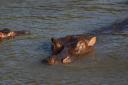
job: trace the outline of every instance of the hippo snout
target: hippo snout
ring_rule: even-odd
[[[62,63],[64,64],[68,64],[72,62],[71,57],[69,56],[65,57],[67,58],[62,59]]]
[[[59,60],[58,60],[56,55],[51,55],[53,56],[49,57],[48,62],[48,64],[58,64]]]
[[[72,62],[71,57],[69,56],[63,57],[65,58],[60,58],[60,56],[58,57],[57,58],[55,54],[54,56],[52,56],[47,60],[48,64],[52,65],[55,64],[68,64]]]

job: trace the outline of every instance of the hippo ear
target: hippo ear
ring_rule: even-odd
[[[53,36],[51,39],[52,44],[53,43],[57,42],[56,41],[56,40]]]
[[[54,40],[53,36],[51,39],[51,42],[55,41]]]
[[[89,40],[88,45],[89,46],[93,46],[96,42],[96,37],[93,37]]]
[[[57,44],[58,43],[58,39],[57,39],[53,37],[52,36],[51,41],[52,43]]]
[[[77,51],[79,51],[85,48],[86,48],[86,44],[84,40],[81,40],[77,42],[75,49]]]

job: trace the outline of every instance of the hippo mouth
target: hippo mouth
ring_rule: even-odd
[[[58,56],[54,55],[54,56],[46,58],[42,60],[43,63],[51,65],[60,64],[68,64],[72,62],[72,60],[70,56],[68,56],[64,58],[60,59]]]
[[[42,60],[42,63],[51,65],[61,63],[61,61],[60,63],[58,59],[57,61],[57,56],[55,54],[54,56],[45,58]]]

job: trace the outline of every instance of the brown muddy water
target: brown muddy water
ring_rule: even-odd
[[[128,85],[128,36],[116,35],[98,35],[98,40],[95,49],[95,51],[86,56],[81,58],[77,61],[70,64],[64,65],[51,65],[53,66],[42,64],[41,61],[42,59],[50,55],[50,37],[59,37],[64,36],[68,34],[82,34],[87,33],[93,30],[96,30],[100,28],[108,26],[115,22],[119,22],[128,18],[128,0],[0,0],[0,29],[5,28],[9,28],[13,30],[29,30],[33,33],[30,35],[18,37],[13,40],[7,40],[0,43],[0,85]],[[127,33],[128,31],[128,25],[125,26]],[[112,28],[107,28],[110,29]]]

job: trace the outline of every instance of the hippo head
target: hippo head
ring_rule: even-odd
[[[1,30],[0,29],[1,35],[0,37],[5,39],[6,38],[7,38],[14,34],[14,32],[11,32],[11,30],[7,28],[5,28]]]
[[[96,41],[96,37],[91,37],[87,39],[88,38],[83,37],[79,36],[81,37],[72,37],[71,40],[66,41],[65,38],[53,39],[52,37],[52,55],[49,57],[48,62],[50,64],[56,64],[60,63],[65,64],[71,63],[74,59],[74,58],[78,56],[83,55],[91,51],[92,47],[95,45]]]
[[[6,28],[5,28],[1,30],[0,31],[2,34],[2,38],[8,38],[6,39],[14,38],[16,36],[22,35],[26,35],[30,34],[30,32],[25,30],[15,31],[11,31],[10,29]]]

